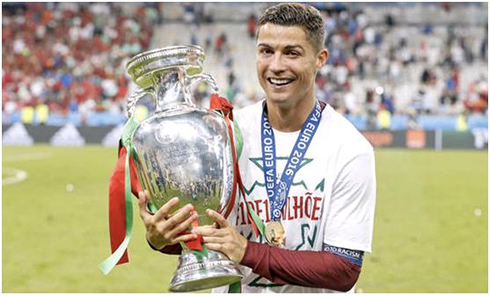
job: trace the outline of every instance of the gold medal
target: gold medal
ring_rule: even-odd
[[[265,232],[266,239],[269,244],[276,246],[283,246],[285,242],[285,232],[284,228],[280,222],[278,221],[272,221],[272,222],[266,225]]]

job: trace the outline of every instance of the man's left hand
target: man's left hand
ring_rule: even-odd
[[[204,226],[195,228],[191,231],[202,236],[205,244],[208,249],[221,252],[227,256],[231,260],[237,263],[240,263],[245,253],[247,245],[247,239],[242,236],[223,216],[215,211],[208,209],[205,213],[215,221],[215,226]]]

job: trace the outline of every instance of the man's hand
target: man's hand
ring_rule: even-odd
[[[156,213],[153,214],[147,211],[147,204],[149,201],[149,196],[147,192],[139,192],[139,198],[138,202],[140,210],[140,216],[142,219],[146,228],[146,237],[148,241],[155,249],[160,250],[166,246],[198,238],[197,235],[193,233],[187,233],[183,234],[183,232],[187,230],[197,218],[197,214],[191,204],[188,204],[171,215],[168,215],[179,202],[179,198],[175,197],[162,206]]]
[[[221,214],[209,209],[205,213],[215,221],[215,227],[209,226],[205,226],[194,228],[192,232],[202,236],[205,244],[209,249],[223,253],[231,260],[237,263],[240,263],[245,253],[247,245],[247,240],[241,235],[238,232]]]

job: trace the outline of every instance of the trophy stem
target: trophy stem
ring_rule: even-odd
[[[228,285],[240,281],[243,277],[243,276],[235,263],[219,252],[208,250],[208,256],[206,257],[198,256],[188,249],[185,249],[179,259],[179,265],[170,284],[170,291],[175,292],[190,292],[218,287]]]

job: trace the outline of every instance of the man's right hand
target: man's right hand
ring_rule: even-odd
[[[147,209],[147,203],[150,202],[148,191],[140,191],[138,203],[140,210],[140,216],[142,219],[146,228],[146,237],[148,241],[155,249],[160,250],[164,248],[165,246],[187,241],[198,238],[196,233],[182,233],[190,228],[194,220],[196,220],[198,216],[194,209],[193,205],[189,204],[181,208],[171,215],[169,214],[172,210],[179,202],[179,198],[175,197],[162,206],[156,213],[150,213]]]

